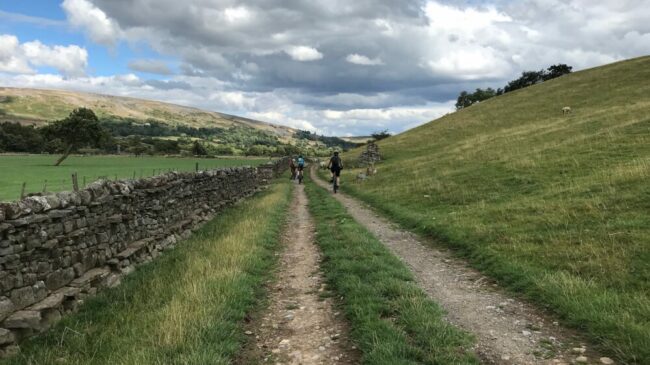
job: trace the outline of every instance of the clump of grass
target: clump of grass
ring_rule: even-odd
[[[555,311],[569,324],[589,335],[606,352],[617,355],[619,362],[642,363],[650,358],[650,216],[650,167],[650,57],[644,57],[576,73],[497,97],[378,143],[385,160],[377,167],[380,173],[362,184],[344,184],[343,189],[378,209],[405,227],[449,246],[468,258],[474,265],[510,288]],[[344,171],[343,181],[351,181],[357,171]],[[559,110],[568,104],[574,111],[564,117]],[[359,151],[354,151],[343,157],[355,158]]]
[[[119,287],[104,292],[86,302],[80,312],[66,318],[50,331],[23,344],[21,353],[5,363],[15,364],[230,364],[245,338],[241,325],[246,315],[261,296],[263,284],[271,273],[280,232],[290,195],[290,185],[283,180],[270,190],[224,212],[175,249],[149,264],[142,266],[124,280]]]
[[[308,181],[306,188],[310,201],[309,208],[315,218],[317,230],[316,239],[324,254],[322,267],[328,282],[333,290],[343,298],[343,309],[351,325],[351,336],[363,353],[363,364],[478,364],[477,358],[469,350],[472,343],[471,337],[445,322],[442,310],[417,287],[408,269],[363,227],[346,214],[345,209],[324,190]]]

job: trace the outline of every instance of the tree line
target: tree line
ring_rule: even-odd
[[[524,71],[520,77],[507,83],[503,88],[494,89],[489,87],[485,89],[477,88],[474,92],[470,93],[466,91],[462,91],[458,97],[455,106],[457,110],[464,108],[483,101],[495,96],[501,95],[509,92],[530,86],[571,73],[573,67],[565,64],[558,64],[551,66],[544,70],[534,71]]]
[[[138,156],[147,154],[215,156],[220,155],[273,156],[295,155],[299,154],[322,155],[329,154],[333,146],[350,147],[348,142],[332,137],[317,136],[318,144],[314,146],[300,142],[296,145],[281,142],[277,137],[266,132],[249,127],[234,126],[226,128],[197,128],[186,126],[172,126],[156,121],[138,122],[134,120],[111,117],[100,120],[91,109],[79,108],[70,113],[69,117],[41,126],[25,125],[15,122],[0,122],[0,152],[37,153],[62,154],[56,162],[57,166],[72,153],[95,154],[113,154],[128,153]]]

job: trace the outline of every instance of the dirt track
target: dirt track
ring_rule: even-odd
[[[349,340],[347,326],[342,314],[337,313],[334,307],[334,301],[326,290],[319,267],[320,261],[320,253],[314,242],[314,225],[307,207],[307,199],[303,185],[296,185],[287,225],[283,239],[284,247],[276,282],[271,288],[268,308],[247,334],[255,338],[247,349],[244,363],[295,364],[358,364],[359,355]]]
[[[510,297],[488,279],[445,250],[436,248],[429,244],[424,244],[414,235],[398,228],[389,221],[379,216],[353,198],[340,193],[333,196],[346,207],[350,215],[369,230],[412,270],[420,287],[435,301],[447,311],[449,321],[476,336],[476,351],[484,363],[503,364],[569,364],[586,357],[587,363],[600,364],[600,355],[589,350],[574,332],[561,327],[556,320],[544,314],[532,305]],[[317,177],[312,169],[311,176],[318,185],[331,190],[331,186]]]

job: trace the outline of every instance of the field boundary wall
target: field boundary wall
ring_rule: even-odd
[[[74,311],[86,296],[95,294],[99,289],[118,285],[122,276],[133,271],[136,265],[153,260],[164,251],[176,245],[224,208],[260,190],[288,167],[288,160],[284,158],[256,167],[234,167],[188,173],[173,172],[143,179],[111,181],[100,180],[79,191],[28,197],[19,201],[0,204],[0,355],[8,355],[18,350],[16,342],[45,330],[67,313]]]

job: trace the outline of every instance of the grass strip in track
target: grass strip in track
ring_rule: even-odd
[[[291,186],[283,179],[268,190],[228,209],[199,230],[189,239],[151,263],[139,267],[136,272],[125,278],[120,286],[103,292],[87,301],[79,312],[66,318],[50,331],[23,344],[21,354],[6,361],[6,364],[198,364],[229,364],[234,354],[240,349],[245,336],[241,326],[243,320],[263,295],[262,287],[275,261],[274,254],[290,196]]]
[[[309,208],[315,219],[317,232],[316,239],[324,254],[323,269],[328,282],[343,299],[344,312],[351,325],[351,335],[363,353],[363,364],[478,364],[478,359],[468,350],[473,342],[470,336],[445,322],[443,310],[428,298],[422,290],[417,287],[411,274],[402,262],[394,256],[374,236],[347,214],[343,206],[329,195],[327,191],[318,187],[312,182],[308,182],[306,188],[309,199]]]

